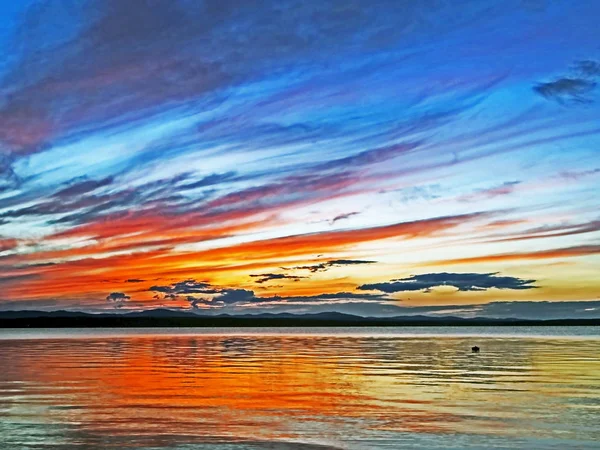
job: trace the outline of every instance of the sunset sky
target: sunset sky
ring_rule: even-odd
[[[124,0],[74,1],[0,2],[0,310],[45,310],[126,311],[162,307],[210,313],[305,312],[337,311],[368,315],[438,314],[531,317],[600,317],[600,1],[307,0],[256,1],[214,0]]]

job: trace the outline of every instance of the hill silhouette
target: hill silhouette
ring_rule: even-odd
[[[537,320],[506,318],[464,318],[452,316],[444,316],[436,317],[420,315],[388,317],[365,317],[335,312],[327,312],[311,314],[271,313],[232,315],[227,314],[209,315],[186,311],[165,309],[154,309],[150,310],[121,313],[91,313],[72,311],[0,311],[0,328],[20,328],[24,327],[43,328],[84,327],[296,327],[329,326],[359,327],[364,326],[541,326],[557,325],[568,326],[600,326],[600,319],[563,319]]]

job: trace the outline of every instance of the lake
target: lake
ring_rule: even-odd
[[[182,329],[0,329],[0,449],[55,448],[218,449],[405,449],[525,448],[534,449],[597,448],[600,437],[600,329],[596,327],[502,327],[414,328]],[[473,344],[481,347],[481,353],[471,353]]]

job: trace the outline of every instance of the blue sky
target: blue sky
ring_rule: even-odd
[[[599,293],[599,123],[600,38],[597,23],[600,7],[595,1],[376,1],[279,1],[106,1],[22,2],[0,5],[0,77],[0,309],[196,308],[208,312],[337,310],[377,314],[409,308],[439,310],[467,305],[513,305],[514,313],[544,316],[551,308],[545,302],[563,302],[557,315],[595,314]],[[361,288],[387,286],[407,279],[411,287],[393,292]],[[187,293],[171,287],[185,283],[204,283],[204,292]],[[415,280],[434,279],[435,283],[416,290]],[[455,283],[473,274],[471,290]],[[498,277],[512,282],[496,284]]]

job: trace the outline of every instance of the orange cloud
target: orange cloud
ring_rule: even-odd
[[[127,278],[159,278],[164,280],[199,276],[212,280],[216,274],[226,272],[237,274],[245,270],[263,269],[280,262],[282,258],[301,257],[321,252],[333,253],[350,248],[360,243],[388,239],[411,239],[429,237],[458,227],[463,224],[480,218],[482,214],[476,213],[400,223],[385,226],[290,236],[238,244],[225,247],[183,253],[174,251],[172,247],[155,248],[133,253],[99,257],[101,253],[90,255],[90,250],[74,248],[67,250],[12,257],[12,263],[16,264],[69,256],[76,259],[51,264],[13,269],[16,275],[26,273],[32,276],[26,283],[12,283],[7,285],[4,292],[14,298],[55,297],[104,298],[110,290],[118,290],[130,294],[132,286],[126,283]],[[143,282],[135,287],[141,295],[136,300],[151,300],[151,294],[146,291],[148,287]],[[100,247],[94,250],[113,251],[118,247],[110,246],[104,248]],[[190,242],[199,240],[197,236],[190,236]],[[245,280],[240,284],[249,283],[246,272]],[[233,281],[240,279],[238,274]],[[217,228],[215,233],[223,232]]]
[[[483,263],[518,260],[535,260],[586,256],[600,254],[600,245],[585,245],[583,246],[578,246],[555,249],[530,252],[519,252],[473,257],[434,261],[422,264],[424,266],[433,266],[459,264]]]

